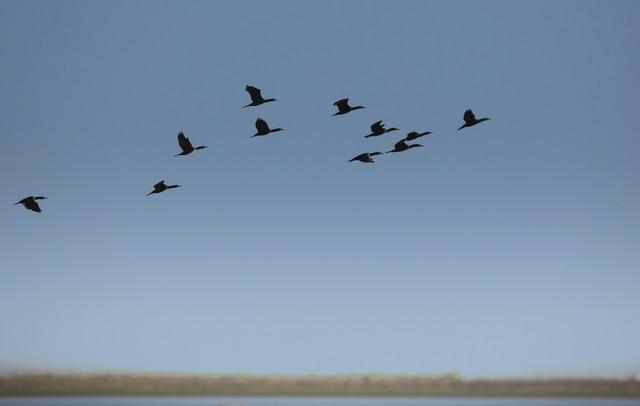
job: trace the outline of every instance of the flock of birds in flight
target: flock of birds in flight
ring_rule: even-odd
[[[407,141],[412,141],[432,133],[428,131],[422,132],[411,131],[402,139],[395,144],[393,149],[385,153],[403,152],[413,148],[424,147],[420,144],[408,144]],[[242,107],[253,107],[278,100],[274,98],[264,99],[261,94],[261,90],[253,86],[246,86],[245,89],[249,94],[252,102]],[[185,156],[199,150],[206,149],[205,145],[194,147],[182,131],[181,131],[178,135],[178,144],[182,151],[174,156]],[[270,128],[267,122],[262,118],[258,118],[255,123],[257,133],[250,137],[264,136],[275,132],[284,131],[284,128]],[[371,133],[365,136],[365,138],[380,136],[387,133],[400,130],[396,127],[386,128],[381,120],[371,124]],[[358,109],[364,109],[364,106],[350,106],[348,97],[333,103],[339,110],[332,116],[344,115]],[[27,209],[39,213],[41,209],[37,201],[48,198],[44,196],[29,196],[14,204],[21,204]],[[468,109],[463,116],[464,124],[458,130],[478,124],[490,118],[476,118],[472,110]],[[373,156],[382,155],[382,152],[364,152],[352,158],[347,162],[359,161],[365,163],[374,163]],[[177,188],[182,185],[166,185],[164,180],[153,186],[153,190],[146,195],[161,193],[169,189]]]

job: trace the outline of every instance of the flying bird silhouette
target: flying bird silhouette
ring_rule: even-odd
[[[490,118],[483,118],[477,119],[471,109],[467,109],[463,115],[463,119],[466,123],[457,129],[459,130],[466,127],[470,127],[475,125],[484,121],[490,120]]]
[[[407,144],[404,139],[395,144],[393,150],[389,151],[387,151],[387,153],[396,152],[402,152],[412,148],[420,147],[424,146],[420,144]]]
[[[374,160],[370,157],[378,155],[382,155],[382,152],[365,152],[367,153],[363,153],[356,156],[347,162],[349,162],[358,161],[366,163],[374,163]]]
[[[394,131],[398,131],[400,129],[393,127],[394,128],[385,129],[381,119],[380,120],[372,124],[370,128],[371,128],[371,132],[370,134],[365,136],[365,139],[366,138],[383,135],[383,134]]]
[[[37,204],[37,200],[41,200],[46,199],[48,198],[44,196],[29,196],[14,204],[15,205],[22,204],[25,208],[35,212],[40,213],[41,209],[38,203]]]
[[[273,132],[284,131],[284,129],[282,128],[270,128],[265,120],[261,118],[258,118],[255,123],[255,126],[257,130],[257,133],[250,137],[263,136]]]
[[[188,155],[195,151],[196,150],[206,149],[208,147],[206,146],[199,146],[194,148],[191,143],[188,137],[187,138],[182,131],[178,135],[178,141],[179,145],[182,150],[182,152],[174,156],[181,156]]]
[[[337,106],[337,107],[339,111],[333,115],[333,116],[346,114],[354,110],[366,108],[363,106],[357,106],[351,107],[348,103],[349,98],[345,98],[340,100],[339,100],[332,105]]]
[[[181,185],[166,185],[164,180],[161,181],[153,186],[154,190],[146,195],[148,196],[152,194],[160,193],[166,191],[167,189],[171,189],[181,187]]]
[[[411,141],[426,135],[428,135],[432,133],[428,131],[420,133],[415,131],[412,131],[411,133],[410,131],[404,139],[404,141]]]
[[[251,97],[252,103],[251,103],[242,107],[257,106],[269,102],[278,101],[274,98],[264,99],[261,94],[261,90],[255,87],[247,85],[244,90],[247,91]]]

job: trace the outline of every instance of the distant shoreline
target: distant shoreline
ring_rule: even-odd
[[[241,375],[97,373],[23,373],[0,376],[0,397],[17,396],[190,396],[331,397],[563,397],[640,398],[640,381],[634,379],[463,379],[454,374],[438,375],[351,375],[317,376]]]

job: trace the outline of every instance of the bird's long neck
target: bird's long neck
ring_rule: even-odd
[[[270,129],[269,133],[270,132],[274,132],[283,131],[285,130],[282,128],[273,128],[275,129]]]
[[[180,187],[180,185],[169,185],[165,188],[167,189],[171,189]]]
[[[205,149],[208,147],[206,146],[199,146],[194,149],[196,150],[200,150]]]
[[[388,132],[397,131],[400,129],[396,128],[388,128],[390,129],[386,129],[385,132]]]
[[[270,99],[266,99],[263,101],[264,103],[269,102],[273,102],[278,100],[274,98],[268,98]]]
[[[491,119],[486,117],[485,118],[481,118],[477,120],[476,119],[476,123],[478,123],[489,120]]]
[[[352,107],[351,110],[354,110],[366,108],[363,106],[354,106],[356,107]]]

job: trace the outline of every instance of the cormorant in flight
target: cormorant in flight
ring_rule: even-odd
[[[48,199],[44,196],[29,196],[14,204],[15,205],[22,204],[25,208],[35,212],[40,213],[41,209],[39,205],[36,200]]]
[[[166,185],[164,180],[161,181],[153,186],[154,190],[151,192],[146,195],[148,196],[152,194],[159,193],[166,191],[167,189],[171,189],[181,187],[181,185]]]
[[[426,135],[428,135],[432,133],[428,131],[420,133],[415,131],[412,131],[411,133],[410,131],[404,139],[404,141],[411,141]]]
[[[269,102],[277,101],[278,100],[274,98],[264,99],[261,94],[261,90],[258,88],[251,86],[247,85],[244,90],[247,91],[251,97],[252,103],[242,107],[256,106]]]
[[[206,146],[199,146],[194,148],[191,143],[188,137],[187,138],[182,131],[178,135],[178,141],[179,145],[182,150],[182,152],[174,156],[179,156],[188,155],[195,151],[196,150],[206,149],[208,147]]]
[[[483,118],[477,119],[472,111],[473,110],[467,109],[463,115],[463,119],[466,123],[457,129],[459,130],[466,127],[470,127],[475,125],[484,121],[490,120],[490,118]]]
[[[340,100],[339,100],[332,105],[337,106],[337,107],[339,111],[333,115],[333,116],[346,114],[353,110],[362,109],[366,107],[362,106],[357,106],[351,107],[348,103],[349,98],[345,98]]]
[[[400,152],[405,151],[409,149],[419,147],[423,147],[423,145],[419,144],[407,144],[404,139],[395,144],[393,150],[389,151],[387,151],[387,153],[396,152]]]
[[[347,162],[349,162],[358,161],[366,163],[374,163],[374,160],[370,157],[374,156],[383,154],[381,153],[383,152],[367,152],[358,155]]]
[[[279,128],[275,128],[271,129],[265,120],[261,118],[258,118],[255,123],[255,126],[258,132],[251,137],[262,136],[263,136],[273,132],[283,131],[285,129]]]
[[[371,134],[365,136],[365,138],[373,137],[382,135],[386,133],[399,130],[399,129],[394,127],[394,128],[385,129],[381,119],[380,120],[371,125]]]

